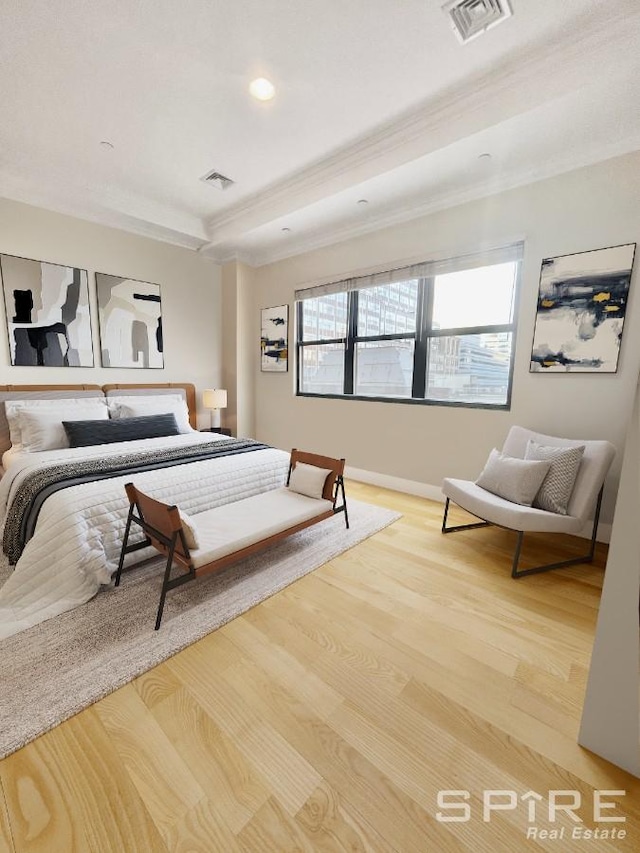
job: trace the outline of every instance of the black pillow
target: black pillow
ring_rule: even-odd
[[[67,421],[62,422],[71,447],[78,447],[175,435],[180,433],[173,413],[162,414],[107,420],[89,420]]]

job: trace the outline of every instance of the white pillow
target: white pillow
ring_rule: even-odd
[[[55,409],[51,407],[36,409],[25,408],[20,410],[19,420],[21,428],[22,450],[26,452],[36,452],[69,447],[69,443],[62,421],[91,420],[108,420],[107,406],[100,407],[75,405],[64,409]]]
[[[146,411],[143,414],[152,414],[163,413],[153,410],[158,405],[169,406],[184,402],[184,398],[179,393],[171,393],[164,395],[131,395],[113,396],[107,397],[107,401],[110,417],[116,419],[122,417],[127,417],[130,415],[123,415],[121,411],[123,407],[128,406],[138,408],[145,407]]]
[[[112,418],[124,418],[158,414],[171,413],[175,415],[177,425],[180,433],[188,433],[196,431],[190,426],[188,408],[186,402],[180,395],[168,395],[144,396],[133,396],[111,399],[109,403],[109,410]]]
[[[5,409],[10,435],[11,445],[18,448],[22,443],[20,413],[26,409],[40,411],[44,410],[61,411],[66,415],[69,411],[69,407],[81,406],[86,409],[91,408],[96,412],[98,417],[103,418],[102,412],[108,412],[105,397],[90,398],[66,398],[9,400],[5,401]],[[88,414],[87,419],[91,418],[92,414]]]
[[[179,512],[183,530],[187,546],[190,550],[199,548],[198,530],[193,518],[181,509],[179,509]]]
[[[514,503],[530,507],[543,481],[549,470],[551,462],[545,461],[533,461],[507,456],[494,448],[491,452],[483,470],[475,483],[488,491]]]
[[[107,397],[107,404],[110,409],[117,409],[120,405],[137,404],[142,404],[146,403],[152,405],[169,401],[178,402],[186,402],[183,394],[177,393],[157,394],[143,394],[135,395],[131,394],[113,395]]]
[[[9,429],[10,439],[12,446],[16,447],[21,446],[21,433],[19,417],[20,410],[7,403],[5,406],[6,417]]]
[[[290,490],[313,498],[320,499],[323,497],[323,490],[328,475],[332,473],[330,469],[322,469],[315,466],[299,462],[297,462],[291,473],[288,486]]]

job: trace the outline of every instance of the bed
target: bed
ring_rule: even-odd
[[[60,386],[0,386],[0,448],[4,472],[0,481],[0,509],[5,557],[15,566],[0,589],[0,638],[11,635],[87,602],[116,571],[128,508],[124,484],[129,481],[161,501],[176,504],[189,515],[283,486],[290,454],[250,441],[195,430],[195,389],[191,384],[158,385]],[[103,406],[110,422],[118,410],[125,413],[174,407],[179,434],[62,448],[48,438],[54,428],[60,432],[62,420],[80,421],[78,429],[85,429],[84,412],[101,410],[96,431],[120,430],[125,423],[104,425]],[[7,420],[7,412],[21,411],[19,422],[40,439],[22,447],[11,432],[17,419]],[[154,552],[144,550],[132,555],[130,562],[144,560]],[[182,423],[177,415],[182,408],[186,414]],[[34,432],[33,421],[42,431]]]

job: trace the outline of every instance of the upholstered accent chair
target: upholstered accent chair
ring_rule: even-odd
[[[593,560],[604,482],[616,452],[614,446],[608,441],[566,439],[534,432],[519,426],[514,426],[510,429],[501,453],[493,452],[484,473],[475,481],[448,478],[444,480],[442,490],[446,498],[442,528],[442,533],[447,533],[493,525],[516,531],[518,535],[513,559],[511,577],[516,578]],[[584,556],[522,570],[518,569],[524,533],[533,532],[578,534],[592,517],[593,522],[589,552]],[[547,492],[547,501],[528,500],[532,505],[513,502],[519,499],[519,490],[509,483],[504,489],[494,483],[499,479],[494,474],[503,460],[505,464],[506,479],[513,478],[513,470],[521,467],[527,476],[540,476],[544,478],[537,495]],[[568,486],[563,471],[554,471],[556,481],[550,482],[547,475],[550,471],[539,460],[576,456],[580,456],[573,484],[569,483],[566,507],[557,506],[554,485]],[[450,501],[482,520],[476,523],[446,527]],[[513,460],[537,459],[530,465]],[[555,506],[555,512],[536,504]],[[507,499],[496,492],[510,495],[512,499]],[[491,491],[478,483],[487,483]],[[577,450],[562,452],[583,447],[585,451]],[[495,462],[499,465],[488,469]]]

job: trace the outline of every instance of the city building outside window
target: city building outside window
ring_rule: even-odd
[[[296,291],[297,307],[297,395],[324,396],[397,401],[428,404],[508,408],[510,404],[522,244],[444,261],[430,262]]]

